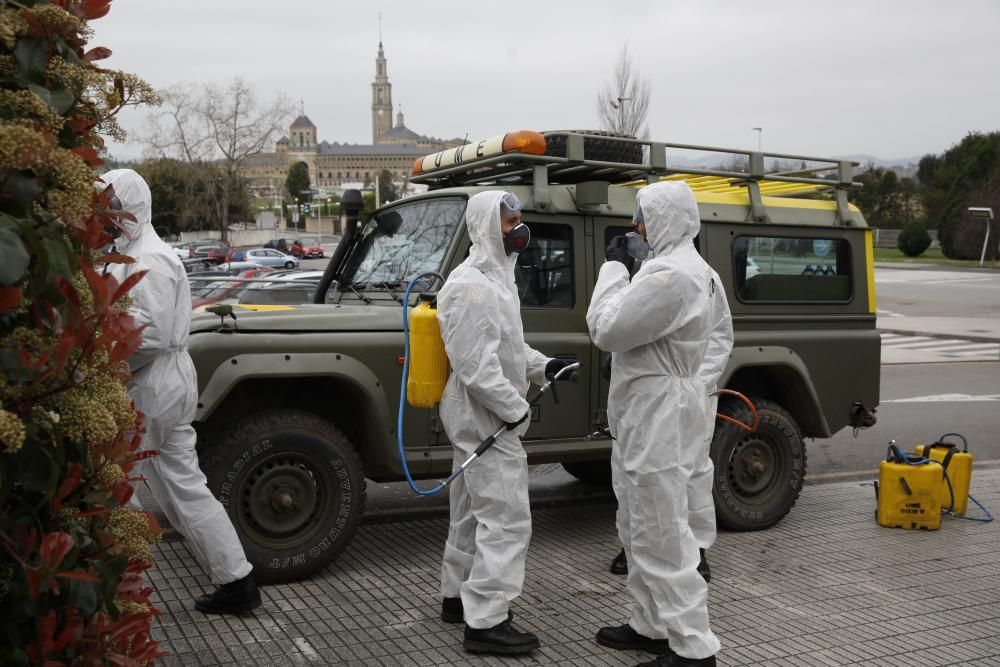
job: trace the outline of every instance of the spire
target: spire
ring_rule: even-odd
[[[398,107],[398,111],[396,119],[396,127],[405,127],[404,120],[404,116],[402,111],[402,107],[401,102]]]

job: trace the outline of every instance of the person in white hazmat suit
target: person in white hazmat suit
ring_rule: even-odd
[[[705,379],[700,375],[716,328],[717,357],[727,356],[731,338],[731,319],[722,313],[728,309],[719,277],[699,255],[692,242],[700,228],[699,212],[692,192],[686,183],[663,182],[650,185],[637,192],[637,228],[650,244],[651,254],[630,282],[623,261],[626,254],[609,247],[607,260],[600,271],[586,319],[591,336],[598,348],[614,353],[608,401],[608,420],[615,442],[612,455],[612,479],[618,502],[618,531],[629,562],[627,585],[635,600],[630,620],[622,626],[600,628],[596,641],[611,648],[647,650],[661,655],[641,665],[715,665],[720,644],[709,625],[706,582],[698,573],[699,543],[690,525],[709,517],[711,474],[700,480],[705,470],[715,402],[709,398]],[[694,479],[707,488],[697,495],[709,505],[689,508],[689,487]]]
[[[508,428],[489,449],[450,484],[450,525],[441,568],[442,621],[466,624],[463,645],[468,652],[527,653],[540,645],[535,635],[512,628],[509,604],[522,590],[526,553],[531,533],[527,464],[520,437],[527,430],[530,411],[526,397],[527,381],[542,383],[572,361],[549,358],[525,344],[514,272],[517,253],[525,249],[531,235],[520,219],[521,204],[512,193],[488,191],[471,196],[466,209],[466,222],[472,245],[467,259],[451,273],[437,296],[439,324],[452,371],[440,402],[441,421],[454,450],[456,464],[468,459],[477,446],[505,422]]]
[[[141,345],[128,361],[132,372],[127,389],[136,406],[145,416],[141,450],[158,450],[160,455],[140,461],[137,471],[144,478],[154,498],[171,525],[183,536],[218,589],[195,600],[195,609],[208,613],[236,613],[259,607],[262,601],[251,568],[232,523],[221,503],[211,494],[195,453],[196,435],[192,425],[197,399],[196,371],[187,350],[192,310],[189,284],[184,268],[172,249],[160,239],[151,224],[152,203],[150,189],[141,176],[131,169],[111,170],[100,178],[112,188],[123,209],[136,217],[135,222],[119,218],[121,230],[115,241],[115,251],[135,258],[132,264],[110,264],[108,271],[120,282],[139,270],[148,272],[129,292],[134,304],[129,308],[138,326],[143,326]]]
[[[697,570],[707,583],[711,581],[711,572],[705,551],[715,542],[717,532],[715,506],[712,494],[714,469],[713,463],[709,455],[715,427],[718,397],[710,396],[710,422],[703,448],[699,453],[700,459],[693,472],[687,486],[688,522],[699,548],[700,558]],[[731,315],[724,291],[720,289],[718,295],[724,306],[718,309],[718,320],[712,328],[707,351],[698,373],[706,388],[706,392],[710,394],[716,390],[729,358],[734,340]],[[613,561],[610,569],[612,573],[622,575],[627,574],[627,558],[623,549]],[[716,276],[716,283],[721,285],[721,280]],[[643,260],[647,257],[636,257]]]

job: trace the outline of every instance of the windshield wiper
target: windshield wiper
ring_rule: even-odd
[[[398,282],[388,283],[388,282],[375,283],[376,288],[381,285],[391,296],[397,303],[403,304],[403,299],[397,293],[393,291],[392,287],[394,286],[398,287],[400,283]]]
[[[367,283],[359,283],[349,283],[345,285],[347,289],[360,299],[367,305],[371,303],[371,299],[365,295],[359,292],[355,288],[355,284],[362,289],[366,289],[368,285]]]

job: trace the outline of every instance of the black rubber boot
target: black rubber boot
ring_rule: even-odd
[[[711,579],[711,572],[709,564],[706,557],[706,549],[699,549],[700,553],[700,561],[697,570],[707,584]]]
[[[703,659],[686,658],[678,655],[672,651],[667,651],[666,653],[659,655],[655,660],[638,663],[636,667],[716,667],[717,661],[714,655]]]
[[[628,571],[628,564],[624,548],[613,561],[610,567],[610,572],[617,575],[627,575]],[[706,549],[699,549],[700,553],[700,561],[697,567],[697,571],[708,584],[711,579],[711,572],[709,564],[706,557]]]
[[[653,653],[662,653],[670,650],[667,639],[653,639],[637,633],[628,623],[620,626],[601,627],[596,636],[596,640],[601,645],[620,650],[641,650]]]
[[[195,609],[205,613],[215,613],[220,614],[245,612],[260,607],[262,603],[261,597],[252,572],[243,578],[220,586],[213,592],[203,595],[195,600]]]
[[[610,568],[610,573],[617,575],[627,575],[628,571],[628,567],[627,558],[624,549],[622,549],[612,562]]]
[[[441,614],[441,620],[446,623],[451,623],[455,624],[464,622],[464,610],[462,601],[460,597],[446,598],[442,599]]]
[[[539,639],[532,633],[518,631],[512,627],[509,616],[507,620],[489,629],[475,629],[465,626],[463,647],[466,651],[477,653],[524,654],[540,647]]]
[[[443,622],[455,624],[464,622],[464,609],[462,601],[459,596],[454,598],[442,598],[441,619]],[[513,613],[510,609],[508,612],[508,621],[513,621]]]

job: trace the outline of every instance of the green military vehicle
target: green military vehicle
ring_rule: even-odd
[[[547,355],[573,357],[583,362],[578,382],[560,387],[560,402],[542,401],[534,409],[525,447],[530,463],[559,462],[578,479],[608,484],[611,440],[587,437],[604,426],[608,379],[601,371],[602,354],[589,340],[584,316],[608,240],[629,230],[638,187],[661,178],[686,180],[695,191],[703,224],[695,245],[724,280],[737,340],[721,385],[752,397],[761,419],[754,433],[719,419],[711,450],[715,466],[715,495],[720,525],[733,530],[767,529],[788,513],[800,493],[806,471],[805,438],[826,438],[846,427],[870,427],[879,398],[880,339],[875,327],[872,237],[860,212],[846,201],[853,164],[815,158],[669,144],[579,132],[517,132],[417,160],[412,180],[430,185],[427,193],[386,204],[359,224],[360,193],[344,193],[347,228],[311,304],[236,307],[235,318],[197,317],[189,343],[200,381],[196,424],[201,462],[211,488],[227,508],[260,578],[273,581],[304,576],[330,563],[350,540],[365,509],[366,479],[385,483],[404,479],[395,443],[403,353],[402,294],[409,279],[426,271],[447,274],[465,258],[470,242],[462,219],[468,196],[487,189],[509,189],[524,202],[523,219],[531,229],[532,243],[516,262],[526,340]],[[452,469],[452,451],[435,411],[406,407],[404,441],[408,466],[417,479],[442,478]],[[734,154],[742,168],[701,169],[672,167],[667,158],[693,149]],[[746,423],[750,410],[740,401],[723,399],[719,411]],[[796,171],[765,173],[776,159],[804,166]],[[423,281],[421,290],[440,287]]]

